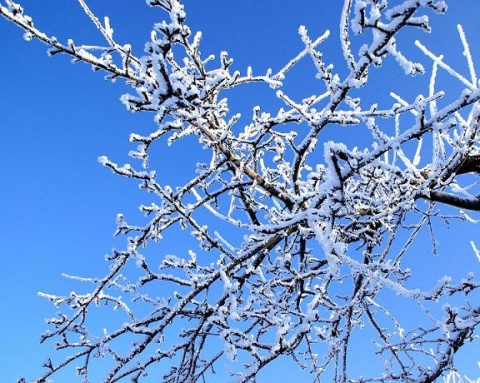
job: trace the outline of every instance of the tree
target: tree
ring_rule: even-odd
[[[109,20],[100,21],[83,0],[79,2],[105,40],[105,46],[77,45],[72,39],[65,44],[39,30],[20,5],[9,0],[0,6],[0,14],[23,29],[27,40],[38,39],[47,44],[51,55],[65,54],[107,73],[107,80],[124,79],[135,91],[121,98],[129,111],[154,113],[156,126],[150,134],[132,134],[130,140],[138,146],[130,154],[138,165],[120,165],[104,156],[98,160],[118,175],[136,180],[149,196],[140,208],[147,220],[141,224],[131,224],[119,213],[117,234],[126,235],[126,249],[111,252],[109,272],[102,278],[70,277],[93,286],[89,293],[72,293],[68,296],[42,295],[64,311],[48,321],[52,328],[41,340],[56,339],[56,349],[71,351],[61,362],[46,361],[46,371],[36,382],[45,382],[73,364],[86,383],[100,368],[106,382],[148,380],[148,375],[166,382],[212,381],[227,362],[231,376],[242,382],[249,382],[280,357],[289,357],[317,383],[323,377],[336,382],[432,382],[453,368],[455,354],[476,340],[480,314],[478,283],[471,272],[458,281],[444,276],[426,288],[414,277],[425,270],[409,270],[406,257],[424,227],[432,229],[432,220],[457,218],[477,223],[465,210],[480,212],[480,195],[475,195],[479,158],[478,134],[480,93],[472,56],[462,27],[458,29],[469,73],[465,76],[419,42],[415,43],[432,65],[429,84],[424,93],[411,98],[392,93],[393,101],[375,100],[368,86],[371,76],[390,57],[396,60],[409,77],[426,73],[423,64],[411,61],[400,51],[404,30],[430,31],[428,15],[446,13],[445,1],[406,0],[390,6],[386,0],[345,0],[340,18],[340,43],[348,70],[344,73],[330,64],[319,49],[330,33],[312,39],[304,26],[298,30],[305,48],[276,72],[260,73],[233,71],[233,61],[224,52],[216,59],[200,52],[201,33],[193,34],[187,24],[184,6],[177,0],[148,0],[148,5],[164,10],[165,20],[155,25],[143,56],[138,57],[130,45],[116,43]],[[159,147],[193,138],[203,154],[186,183],[168,186],[152,168]],[[257,83],[270,86],[281,105],[272,113],[255,106],[248,122],[225,97],[232,91]],[[301,100],[288,94],[287,77],[302,60],[311,59],[323,89]],[[368,350],[373,340],[371,368],[359,376],[352,369],[356,349]],[[328,138],[346,127],[363,133],[361,146]],[[458,94],[446,95],[438,81],[442,69],[462,87]],[[175,255],[162,253],[161,244],[172,236],[179,244]],[[98,315],[114,313],[98,326]],[[472,252],[480,259],[480,252],[472,241]],[[410,315],[400,315],[399,307]]]

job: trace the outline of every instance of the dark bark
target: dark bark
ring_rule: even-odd
[[[475,211],[480,211],[480,197],[472,198],[463,198],[449,193],[433,191],[428,195],[422,197],[431,201],[438,202],[446,204],[463,209]]]
[[[457,168],[456,174],[458,175],[470,173],[475,173],[480,174],[480,155],[474,155],[470,156],[467,156],[458,169]]]

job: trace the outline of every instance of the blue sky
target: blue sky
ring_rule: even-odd
[[[48,58],[45,46],[37,41],[24,42],[20,29],[0,19],[0,119],[2,179],[0,193],[1,282],[0,299],[3,306],[0,312],[0,372],[2,382],[13,382],[20,374],[32,379],[39,373],[41,364],[52,349],[51,345],[38,346],[39,335],[46,329],[44,318],[54,315],[55,310],[49,303],[37,297],[37,292],[66,293],[78,287],[73,282],[60,278],[62,272],[87,276],[103,275],[107,266],[102,257],[114,246],[122,247],[122,239],[113,238],[116,213],[134,216],[142,197],[135,183],[116,177],[98,163],[97,156],[106,155],[121,163],[129,161],[126,153],[132,148],[128,141],[130,132],[149,132],[153,125],[152,116],[128,113],[118,99],[128,88],[119,82],[115,84],[104,82],[102,73],[94,73],[88,66],[81,64],[71,65],[67,57]],[[269,67],[277,70],[303,47],[297,33],[299,25],[305,24],[313,37],[331,28],[332,35],[324,45],[325,57],[343,69],[337,35],[341,2],[321,1],[295,7],[288,0],[227,2],[219,0],[204,2],[189,0],[185,4],[191,29],[204,31],[202,52],[206,55],[226,50],[235,60],[235,68],[243,70],[249,65],[262,74]],[[433,50],[465,69],[455,24],[463,23],[474,57],[480,56],[480,3],[476,0],[449,1],[450,9],[446,17],[433,19],[434,34],[419,37]],[[39,28],[63,41],[71,36],[78,44],[99,41],[98,35],[75,0],[26,0],[22,3]],[[100,16],[109,15],[118,41],[131,43],[137,54],[141,54],[142,48],[159,13],[138,1],[91,0],[91,8]],[[454,272],[460,253],[466,266],[479,275],[480,269],[467,243],[479,237],[477,227],[452,224],[448,232],[439,229],[442,261],[438,266],[438,273]],[[386,82],[402,94],[416,94],[414,83],[402,77],[400,70],[393,67],[373,75],[372,94]],[[290,82],[291,91],[300,95],[312,85],[313,66],[307,61],[293,74],[295,81]],[[428,242],[418,244],[416,266],[429,270],[437,259],[431,255]],[[168,150],[164,166],[175,165],[180,173],[183,165],[189,163],[188,151]],[[234,100],[240,109],[248,108],[252,94],[240,92]],[[465,356],[464,363],[467,372],[476,373],[474,358]],[[348,131],[339,132],[339,140],[349,135]],[[174,182],[181,174],[167,174]],[[405,36],[406,43],[419,36]],[[411,49],[412,55],[423,56],[417,51]]]

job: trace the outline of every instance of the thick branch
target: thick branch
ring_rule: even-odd
[[[480,155],[470,155],[472,156],[467,156],[460,166],[457,170],[456,173],[457,175],[469,173],[480,173]]]
[[[428,195],[422,197],[431,201],[438,202],[450,205],[456,207],[464,209],[476,211],[480,211],[480,197],[474,198],[464,198],[451,194],[443,192],[433,191]]]

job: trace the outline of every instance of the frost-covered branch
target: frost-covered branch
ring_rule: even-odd
[[[191,33],[183,4],[178,0],[150,0],[146,3],[161,10],[164,19],[154,25],[142,57],[133,56],[130,45],[116,43],[109,18],[100,22],[84,0],[78,1],[105,41],[105,47],[61,43],[37,29],[19,4],[5,0],[0,14],[24,30],[28,39],[36,38],[49,45],[51,54],[64,53],[107,73],[109,79],[123,78],[133,89],[121,99],[129,111],[154,113],[155,127],[151,132],[129,136],[136,148],[129,153],[135,163],[120,165],[103,155],[98,161],[117,175],[135,180],[149,195],[148,202],[140,206],[146,220],[134,224],[121,214],[117,215],[117,234],[126,236],[125,250],[115,250],[108,258],[110,269],[103,278],[78,278],[74,280],[91,285],[91,293],[62,296],[42,294],[63,311],[48,321],[52,328],[41,340],[56,339],[56,348],[72,353],[60,362],[47,361],[45,373],[36,382],[45,382],[72,364],[86,383],[93,369],[104,372],[103,382],[140,381],[152,371],[161,371],[164,383],[214,381],[221,372],[240,382],[251,382],[281,356],[288,356],[311,375],[312,380],[379,382],[431,382],[452,368],[457,350],[477,339],[480,312],[474,298],[480,286],[470,272],[459,282],[440,276],[434,286],[415,287],[416,270],[409,269],[406,255],[425,227],[433,231],[431,220],[444,218],[444,207],[480,211],[475,182],[464,185],[480,173],[479,123],[479,93],[473,57],[463,28],[458,29],[469,72],[467,77],[418,41],[416,45],[425,55],[426,63],[413,62],[398,37],[403,33],[430,32],[428,12],[445,13],[445,1],[404,0],[394,5],[378,0],[345,0],[341,11],[339,39],[348,73],[336,72],[328,53],[321,50],[329,31],[313,39],[305,27],[299,27],[300,52],[276,71],[256,75],[251,68],[233,71],[233,60],[226,54],[204,56],[200,50],[202,33]],[[428,63],[433,67],[425,92],[413,98],[392,92],[393,101],[364,102],[370,73],[389,61],[399,64],[406,76],[422,75]],[[188,182],[166,185],[161,173],[168,164],[151,170],[159,145],[172,145],[191,136],[206,156],[193,159]],[[263,83],[282,107],[255,106],[248,119],[225,96],[235,87]],[[301,60],[312,60],[318,80],[316,93],[299,100],[288,91],[287,78]],[[367,331],[376,351],[371,354],[377,365],[360,378],[351,371],[352,351],[360,330]],[[332,141],[328,135],[340,128],[364,132],[359,144]],[[448,94],[437,82],[440,70],[459,83],[460,92]],[[420,319],[413,326],[407,318],[395,314],[399,304]],[[101,329],[95,315],[105,315],[115,312]],[[167,250],[161,245],[173,239],[176,247]],[[462,211],[456,217],[476,223]]]

